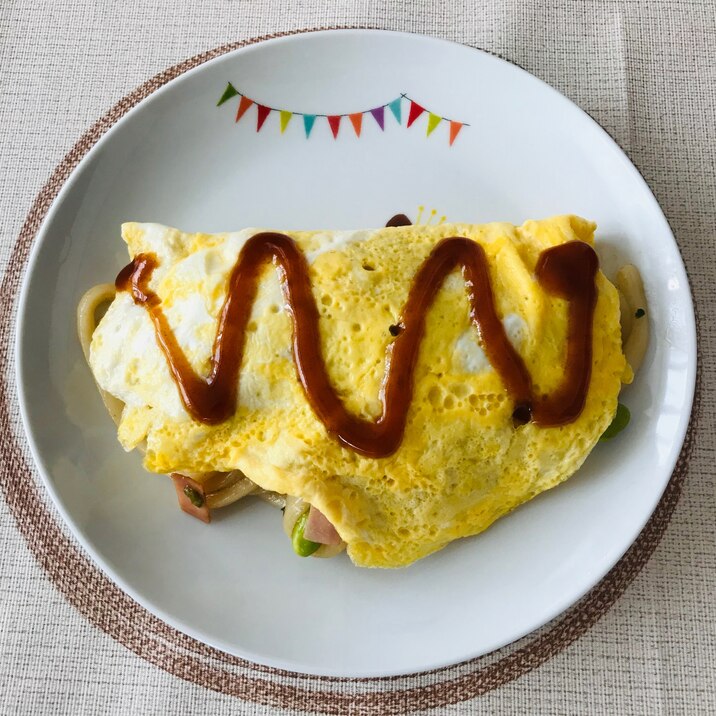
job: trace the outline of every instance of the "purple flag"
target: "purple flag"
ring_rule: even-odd
[[[381,129],[384,130],[384,106],[383,106],[370,110],[370,112],[373,116]]]

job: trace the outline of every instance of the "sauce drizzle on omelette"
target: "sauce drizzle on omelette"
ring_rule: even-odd
[[[307,259],[293,239],[282,233],[260,232],[251,237],[242,248],[231,273],[212,350],[209,375],[205,378],[193,370],[162,310],[160,297],[148,286],[158,262],[153,254],[140,253],[118,275],[115,284],[118,291],[129,290],[135,303],[146,308],[152,320],[158,342],[187,412],[199,422],[214,426],[229,419],[237,409],[237,389],[249,322],[264,264],[272,261],[279,271],[283,293],[293,321],[293,353],[298,378],[313,409],[328,431],[344,446],[370,458],[389,457],[400,447],[413,394],[413,374],[425,330],[425,317],[447,277],[460,266],[470,305],[470,318],[486,355],[500,376],[515,405],[513,416],[516,425],[531,421],[542,427],[565,425],[575,420],[583,410],[589,386],[592,362],[592,325],[597,296],[595,280],[599,264],[592,246],[580,241],[569,241],[541,252],[534,273],[541,287],[569,303],[566,361],[563,381],[551,395],[536,396],[526,365],[508,338],[496,308],[485,251],[479,243],[460,236],[446,237],[437,243],[417,271],[399,321],[400,330],[387,348],[384,376],[380,393],[382,412],[376,420],[366,420],[349,412],[332,386],[323,359],[319,329],[319,313],[312,290]]]

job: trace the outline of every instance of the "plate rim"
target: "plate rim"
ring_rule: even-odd
[[[440,669],[486,655],[533,633],[572,607],[604,579],[634,543],[655,511],[672,477],[683,447],[693,412],[698,362],[698,345],[694,300],[683,257],[670,225],[650,187],[637,167],[613,138],[593,117],[555,88],[518,65],[491,52],[453,41],[415,33],[369,28],[340,28],[302,31],[259,40],[225,52],[183,72],[171,79],[139,101],[107,129],[71,171],[60,188],[34,236],[25,264],[16,301],[14,349],[16,391],[24,435],[34,462],[43,484],[69,530],[92,560],[113,583],[145,609],[172,627],[198,641],[224,652],[255,663],[286,671],[318,676],[361,678],[376,678],[412,674]],[[324,34],[397,35],[439,46],[450,45],[479,53],[488,60],[507,65],[542,85],[542,89],[580,113],[604,136],[629,174],[636,179],[648,199],[651,210],[666,230],[679,259],[678,270],[682,275],[690,307],[685,322],[689,340],[685,406],[671,451],[667,478],[655,495],[645,519],[637,525],[622,549],[607,560],[608,566],[595,574],[584,589],[562,600],[527,632],[507,635],[488,648],[411,669],[369,671],[312,669],[293,662],[266,658],[246,650],[205,637],[201,632],[170,616],[152,600],[146,600],[125,582],[100,555],[70,517],[51,480],[51,472],[43,459],[31,430],[25,393],[26,381],[23,364],[23,335],[29,323],[25,320],[29,293],[29,280],[51,224],[68,194],[96,155],[122,126],[163,93],[170,91],[211,64],[226,61],[234,55],[258,51],[268,45],[305,41]]]

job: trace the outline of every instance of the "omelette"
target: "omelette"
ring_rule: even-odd
[[[595,224],[574,215],[527,222],[518,228],[508,223],[399,226],[360,231],[289,231],[280,233],[258,229],[219,234],[186,233],[156,224],[127,223],[121,227],[132,263],[119,274],[115,288],[94,293],[86,354],[95,379],[118,424],[118,439],[125,450],[142,449],[147,471],[173,476],[182,507],[208,521],[208,510],[253,492],[284,508],[284,524],[299,555],[328,556],[343,548],[358,567],[402,567],[441,549],[453,540],[479,533],[520,504],[574,475],[616,416],[621,385],[630,382],[635,368],[626,359],[623,335],[625,296],[600,271],[593,247]],[[98,294],[110,304],[98,322],[93,318]]]

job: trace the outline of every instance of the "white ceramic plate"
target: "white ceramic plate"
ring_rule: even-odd
[[[371,31],[345,31],[301,35],[266,42],[228,54],[185,74],[148,98],[113,127],[84,159],[58,197],[37,238],[19,308],[18,379],[23,416],[32,451],[50,492],[78,539],[109,576],[140,603],[177,628],[222,650],[262,663],[308,673],[361,676],[414,672],[478,656],[519,638],[559,614],[599,581],[632,543],[656,505],[674,467],[689,418],[695,378],[695,329],[688,283],[673,236],[652,194],[634,167],[602,129],[561,95],[517,67],[473,49],[424,37]],[[172,485],[142,472],[139,456],[122,452],[81,355],[74,328],[76,302],[89,284],[110,280],[127,260],[118,225],[125,220],[149,221],[210,232],[254,226],[281,228],[354,228],[380,225],[395,212],[414,214],[421,204],[455,221],[526,220],[570,211],[598,221],[599,253],[607,274],[627,259],[640,267],[647,283],[652,342],[637,382],[623,393],[634,417],[627,433],[596,448],[576,477],[504,518],[479,537],[463,540],[403,571],[355,569],[345,557],[327,561],[296,559],[280,527],[279,513],[261,502],[246,501],[217,515],[210,528],[178,511]],[[239,95],[216,107],[228,83],[260,105],[317,115],[308,139],[303,115],[293,115],[282,134],[279,111],[269,112],[259,133],[257,103],[236,123]],[[410,100],[400,99],[401,124],[389,105],[384,108],[383,130],[371,110],[398,99],[403,93],[427,109],[407,128]],[[341,119],[336,140],[326,115],[364,112],[359,139],[348,116]],[[465,124],[450,147],[450,119]],[[445,118],[426,136],[430,113]]]

